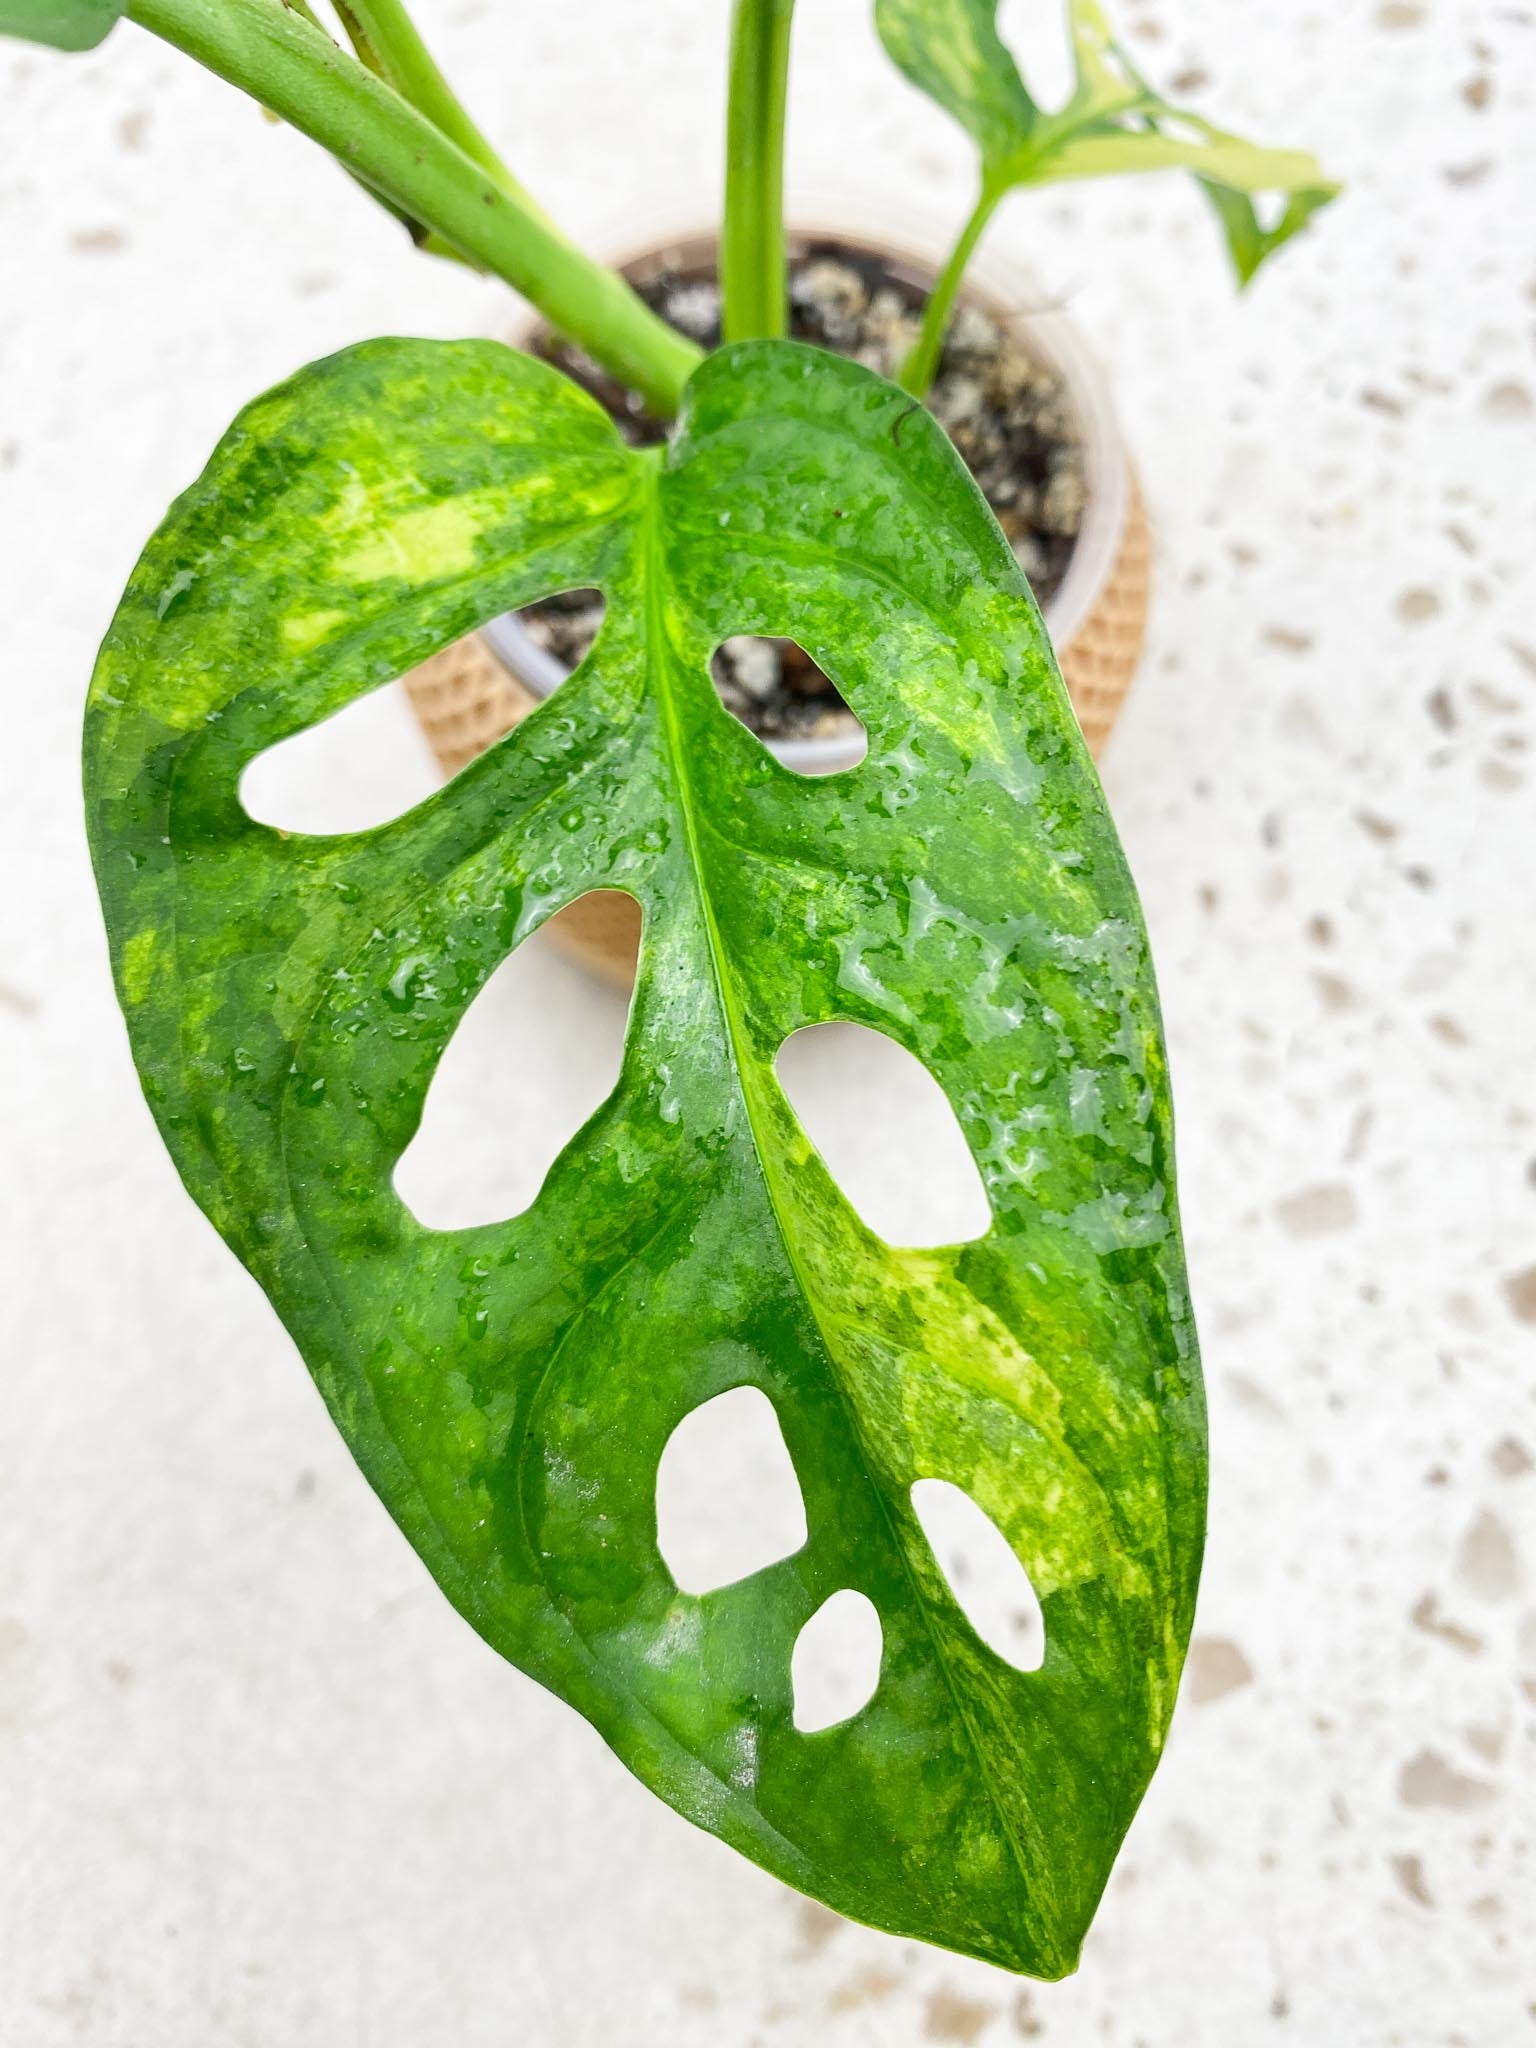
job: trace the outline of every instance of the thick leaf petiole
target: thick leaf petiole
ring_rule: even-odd
[[[787,276],[783,216],[784,133],[791,23],[794,0],[737,0],[732,32],[727,119],[725,197],[721,252],[724,339],[728,341],[781,337],[786,331]]]
[[[129,17],[249,94],[320,145],[384,199],[521,292],[561,331],[645,397],[663,416],[673,414],[702,352],[653,314],[622,279],[581,252],[414,107],[299,15],[268,0],[130,0]]]
[[[975,249],[1007,187],[985,181],[980,196],[936,282],[925,309],[919,336],[898,374],[901,386],[919,400],[926,396],[936,373],[957,293]]]
[[[361,61],[373,70],[494,179],[523,208],[553,227],[553,222],[523,185],[516,180],[463,106],[427,48],[402,0],[334,0],[335,9]]]

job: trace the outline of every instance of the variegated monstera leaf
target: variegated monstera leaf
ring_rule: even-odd
[[[85,740],[91,833],[119,989],[147,1096],[189,1190],[274,1301],[365,1474],[457,1608],[504,1655],[574,1705],[663,1799],[788,1881],[854,1917],[1050,1977],[1069,1970],[1166,1730],[1191,1617],[1203,1531],[1204,1415],[1177,1226],[1160,1021],[1137,902],[1032,601],[1003,538],[940,429],[897,390],[853,365],[781,342],[728,347],[703,366],[670,449],[631,451],[596,406],[549,369],[494,344],[377,342],[316,365],[247,409],[146,549],[101,653]],[[391,1185],[447,1041],[487,977],[544,919],[594,886],[631,892],[645,921],[622,1079],[519,1216],[459,1232],[423,1228]],[[375,831],[288,836],[252,821],[237,792],[252,757],[386,682],[496,611],[586,584],[606,593],[607,619],[591,656],[542,709],[432,799]],[[879,1028],[923,1061],[946,1090],[985,1182],[992,1222],[974,1243],[916,1252],[872,1236],[810,1146],[774,1076],[775,1053],[798,1027],[837,1017]],[[703,1598],[680,1592],[657,1551],[655,1472],[670,1431],[699,1404],[743,1384],[772,1399],[806,1499],[809,1539],[793,1557]],[[792,775],[722,708],[707,671],[716,644],[739,633],[794,635],[835,677],[869,733],[867,760],[823,781]],[[1047,1638],[1042,1668],[1018,1672],[974,1635],[922,1533],[911,1488],[932,1477],[961,1486],[1005,1534],[1040,1596]],[[860,1713],[814,1735],[793,1725],[790,1662],[798,1632],[837,1588],[873,1601],[884,1633],[879,1685]]]

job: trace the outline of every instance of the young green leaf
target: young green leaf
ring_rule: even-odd
[[[126,0],[0,0],[0,34],[19,38],[73,53],[88,50],[102,41],[125,12]]]
[[[1068,1971],[1164,1738],[1191,1618],[1204,1527],[1204,1412],[1176,1218],[1163,1048],[1142,920],[1103,801],[1015,559],[943,432],[900,392],[853,364],[781,341],[729,346],[695,373],[671,449],[630,451],[600,409],[550,370],[496,343],[371,343],[311,368],[246,410],[145,551],[101,653],[85,736],[90,831],[119,990],[147,1097],[189,1189],[275,1302],[362,1468],[452,1601],[493,1645],[584,1713],[637,1775],[689,1818],[845,1914],[1049,1977]],[[458,1232],[422,1228],[391,1188],[446,1042],[498,962],[559,907],[597,886],[632,892],[646,924],[621,1081],[517,1217]],[[500,610],[572,586],[601,589],[607,617],[592,655],[538,712],[431,800],[375,831],[313,839],[253,824],[237,798],[245,764]],[[925,1063],[947,1092],[982,1175],[994,1220],[974,1242],[918,1252],[873,1237],[810,1146],[773,1074],[786,1037],[832,1017],[880,1028]],[[772,1400],[805,1497],[807,1544],[747,1579],[695,1597],[678,1590],[657,1549],[656,1470],[674,1427],[694,1408],[741,1384]],[[736,633],[790,634],[837,678],[870,735],[866,761],[822,781],[792,775],[723,709],[708,675],[712,649]],[[960,1486],[1008,1539],[1041,1601],[1043,1666],[1024,1673],[984,1646],[952,1596],[911,1502],[924,1478]],[[790,1664],[801,1629],[843,1588],[874,1604],[884,1643],[874,1696],[836,1726],[796,1728]]]

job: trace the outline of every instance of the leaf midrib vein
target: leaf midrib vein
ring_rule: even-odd
[[[683,824],[685,845],[694,873],[714,982],[766,1198],[790,1271],[817,1332],[852,1438],[874,1494],[960,1724],[972,1749],[979,1775],[1027,1896],[1032,1890],[1032,1875],[985,1763],[981,1738],[958,1692],[885,1495],[877,1481],[853,1403],[838,1371],[836,1355],[823,1323],[814,1291],[795,1252],[792,1234],[777,1202],[767,1146],[755,1113],[753,1092],[747,1081],[746,1035],[726,970],[724,948],[709,889],[686,744],[679,727],[668,662],[656,657],[668,640],[661,602],[663,559],[660,508],[660,465],[646,477],[641,500],[642,556],[646,619],[645,648],[649,679],[656,691]]]

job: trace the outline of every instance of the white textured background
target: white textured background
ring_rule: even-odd
[[[669,2048],[1037,2041],[1079,2048],[1509,2048],[1536,2040],[1536,890],[1536,615],[1534,14],[1511,0],[1160,0],[1125,7],[1142,61],[1235,125],[1318,146],[1350,195],[1238,303],[1195,195],[1178,179],[1019,198],[994,230],[1070,302],[1111,370],[1160,535],[1152,650],[1104,772],[1154,929],[1178,1083],[1187,1228],[1207,1353],[1215,1447],[1212,1534],[1193,1668],[1165,1766],[1133,1831],[1076,1980],[1044,1989],[851,1927],[803,1903],[653,1802],[574,1716],[495,1659],[447,1609],[352,1467],[269,1309],[180,1193],[138,1095],[108,981],[78,815],[76,728],[93,650],[145,534],[245,398],[305,360],[372,333],[479,331],[505,312],[494,287],[421,260],[310,148],[133,31],[71,63],[0,45],[0,570],[5,724],[0,756],[0,1172],[0,2040],[6,2048]],[[560,0],[558,7],[421,0],[422,21],[516,167],[574,230],[605,234],[708,209],[717,176],[724,0]],[[959,220],[968,184],[960,136],[888,72],[857,0],[802,0],[791,155],[797,187]],[[513,1056],[525,1078],[496,1099],[503,1151],[551,1151],[601,1080],[622,1009],[557,958],[534,952],[477,1056],[487,1085]],[[823,1087],[850,1143],[875,1130],[884,1175],[927,1186],[936,1169],[891,1140],[874,1094]],[[360,767],[388,795],[427,772],[398,706],[375,717]]]

